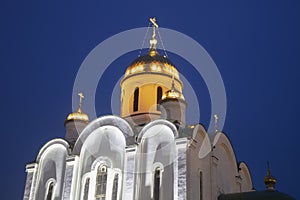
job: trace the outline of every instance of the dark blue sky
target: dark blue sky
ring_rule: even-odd
[[[290,194],[299,199],[298,182],[300,178],[299,170],[299,105],[300,99],[298,78],[300,78],[299,62],[300,34],[300,3],[296,0],[282,1],[277,0],[221,1],[208,2],[164,1],[105,1],[101,0],[83,1],[72,0],[66,1],[59,0],[45,1],[20,1],[0,0],[0,17],[1,25],[0,38],[1,80],[2,90],[0,106],[1,110],[2,143],[0,147],[2,154],[1,170],[2,176],[0,191],[1,199],[20,199],[23,194],[25,179],[25,164],[34,160],[41,146],[51,138],[64,137],[64,121],[67,115],[71,111],[73,83],[78,69],[86,56],[94,47],[107,38],[122,31],[134,28],[147,26],[149,17],[156,16],[161,26],[179,31],[192,37],[206,49],[219,68],[225,85],[228,103],[228,110],[224,131],[230,139],[239,161],[246,161],[252,175],[254,187],[259,190],[264,190],[263,179],[266,173],[266,160],[270,161],[273,175],[278,179],[277,189]],[[124,72],[128,64],[136,57],[136,52],[122,57],[112,64],[106,72],[106,77],[100,80],[96,103],[98,115],[109,114],[111,87]],[[200,76],[195,76],[191,67],[184,61],[173,55],[173,61],[177,67],[191,82],[197,90],[201,108],[201,123],[207,126],[210,116],[208,92]]]

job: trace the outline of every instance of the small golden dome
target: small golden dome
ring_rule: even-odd
[[[82,112],[78,112],[80,111],[78,109],[77,111],[69,114],[67,118],[67,121],[76,120],[78,120],[88,122],[89,120],[89,119],[88,115]]]
[[[176,99],[185,101],[185,99],[182,93],[175,88],[174,80],[174,76],[173,75],[172,81],[171,90],[169,90],[163,95],[161,100],[163,101],[167,99]]]
[[[79,93],[78,95],[80,99],[79,103],[79,107],[78,107],[77,111],[70,113],[67,117],[66,122],[69,121],[77,120],[79,121],[83,121],[87,123],[89,122],[89,118],[88,115],[83,112],[82,111],[81,106],[82,108],[82,101],[84,97],[82,93]]]
[[[264,182],[266,186],[267,189],[274,190],[275,185],[277,181],[276,178],[274,178],[271,174],[270,168],[269,166],[269,162],[267,163],[268,169],[267,175],[264,177]]]
[[[169,99],[178,99],[185,100],[183,94],[176,90],[170,90],[168,91],[162,96],[162,100]]]

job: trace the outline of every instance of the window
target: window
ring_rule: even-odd
[[[139,101],[138,103],[139,99],[139,88],[136,88],[134,92],[133,106],[133,110],[134,112],[138,111],[138,105]]]
[[[106,192],[107,176],[107,167],[104,165],[102,165],[98,167],[97,172],[96,183],[95,196],[95,200],[105,200],[106,196]]]
[[[118,183],[119,175],[117,174],[115,174],[114,179],[113,185],[112,196],[112,200],[117,200],[118,187]]]
[[[87,178],[84,186],[84,191],[83,200],[88,200],[89,187],[90,179],[91,178]]]
[[[159,104],[161,100],[162,96],[162,89],[159,85],[159,87],[157,87],[157,104],[156,102],[157,106],[157,110],[159,110]]]
[[[161,180],[160,173],[160,169],[158,168],[157,167],[154,173],[154,195],[153,193],[154,200],[159,200],[160,198],[160,178]]]
[[[199,184],[199,190],[200,196],[199,194],[200,200],[203,200],[203,174],[201,170],[199,176],[200,176],[199,181],[200,181]]]
[[[53,190],[54,186],[54,182],[53,184],[52,180],[48,187],[47,193],[46,200],[52,200]]]

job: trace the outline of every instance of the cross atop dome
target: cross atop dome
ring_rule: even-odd
[[[77,112],[80,113],[82,112],[82,108],[81,110],[82,106],[82,101],[84,97],[82,92],[80,92],[79,94],[78,92],[79,99],[80,97],[79,102],[79,106]]]
[[[150,22],[152,23],[152,36],[150,42],[150,48],[149,53],[151,56],[155,56],[157,54],[156,47],[157,42],[156,35],[156,29],[158,28],[158,24],[156,22],[156,18],[150,18]]]
[[[82,92],[80,92],[79,94],[78,92],[79,99],[79,103],[77,111],[75,111],[69,114],[66,121],[70,121],[77,120],[87,122],[89,121],[89,119],[88,115],[83,112],[82,109],[82,104],[84,96]]]

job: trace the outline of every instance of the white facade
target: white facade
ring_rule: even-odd
[[[219,194],[224,193],[251,191],[252,187],[251,178],[247,166],[243,163],[237,164],[235,156],[229,140],[223,133],[219,133],[219,139],[215,146],[211,148],[211,143],[207,133],[201,125],[191,126],[178,130],[173,123],[162,119],[154,120],[142,128],[138,133],[134,133],[130,125],[122,118],[115,116],[103,116],[89,123],[80,135],[71,152],[68,142],[63,139],[55,139],[48,142],[40,151],[34,163],[26,165],[27,177],[24,195],[24,200],[47,199],[51,183],[53,186],[51,199],[70,199],[74,200],[89,199],[97,199],[97,172],[102,167],[107,175],[106,189],[104,195],[106,199],[154,199],[159,196],[159,199],[176,199],[180,200],[187,199],[217,199]],[[159,178],[155,178],[155,170],[159,170]]]

